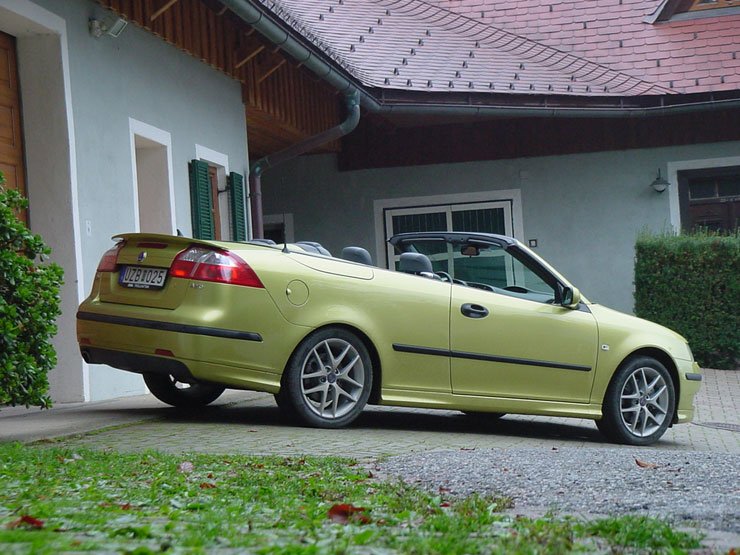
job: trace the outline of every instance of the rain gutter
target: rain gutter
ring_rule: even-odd
[[[250,166],[249,180],[250,186],[250,200],[252,213],[252,238],[263,238],[264,234],[262,205],[261,176],[266,170],[312,150],[320,146],[338,139],[349,133],[356,128],[360,119],[360,113],[359,92],[355,89],[347,89],[345,93],[345,103],[347,111],[347,117],[338,125],[292,145],[278,152],[259,159]]]
[[[615,118],[635,118],[740,107],[740,99],[708,100],[678,104],[666,104],[663,98],[675,95],[654,95],[656,106],[624,106],[620,97],[614,97],[615,106],[597,107],[549,106],[529,106],[454,104],[437,104],[406,102],[380,102],[355,79],[348,76],[346,71],[325,60],[325,54],[317,54],[315,47],[309,47],[285,30],[283,26],[274,20],[274,15],[257,0],[220,0],[223,4],[267,39],[338,91],[343,92],[357,89],[360,93],[362,107],[372,112],[383,114],[395,114],[480,117],[488,116],[509,117]]]

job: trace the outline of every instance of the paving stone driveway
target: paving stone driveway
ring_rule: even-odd
[[[518,416],[507,416],[499,421],[488,422],[470,418],[459,412],[378,407],[369,407],[352,427],[339,430],[323,430],[299,427],[283,422],[271,395],[254,393],[230,405],[208,407],[198,414],[187,414],[165,407],[156,413],[155,419],[65,440],[66,444],[126,451],[153,449],[170,452],[192,452],[297,455],[335,455],[363,459],[431,450],[533,447],[616,447],[606,443],[591,420]],[[707,370],[697,401],[697,414],[693,423],[674,427],[653,447],[663,449],[740,453],[740,371],[723,371]]]

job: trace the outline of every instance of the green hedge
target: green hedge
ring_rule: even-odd
[[[704,367],[734,369],[740,365],[740,233],[725,236],[703,233],[684,235],[655,235],[644,233],[638,237],[636,245],[635,284],[635,313],[639,316],[666,326],[682,334],[688,339],[697,362]]]
[[[47,393],[49,387],[47,374],[56,364],[56,354],[50,340],[56,332],[56,319],[60,312],[60,301],[59,294],[63,273],[58,265],[42,261],[51,253],[40,236],[33,234],[16,215],[28,206],[27,201],[15,190],[3,188],[4,178],[0,171],[0,405],[32,405],[46,407],[52,403]]]

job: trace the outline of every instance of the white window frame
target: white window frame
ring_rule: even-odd
[[[718,168],[736,166],[740,166],[740,156],[728,157],[667,162],[667,178],[670,185],[668,189],[669,197],[670,223],[675,233],[680,233],[682,229],[682,225],[680,211],[678,173],[681,171]]]
[[[173,170],[171,133],[135,119],[129,117],[130,146],[132,170],[133,203],[134,211],[134,231],[140,232],[139,189],[135,138],[138,136],[152,141],[161,145],[166,148],[169,204],[171,233],[176,235],[176,217],[174,183]]]
[[[460,209],[474,209],[488,207],[482,205],[500,205],[505,203],[511,210],[505,210],[505,216],[509,218],[511,222],[506,222],[506,228],[511,230],[513,237],[521,239],[524,235],[522,213],[521,192],[520,188],[472,193],[453,194],[413,197],[406,197],[391,199],[379,199],[374,201],[374,217],[376,248],[376,261],[386,260],[392,269],[393,251],[387,244],[386,229],[386,216],[391,209],[397,214],[401,211],[409,213],[426,213],[433,211],[435,207],[444,207],[452,205]]]

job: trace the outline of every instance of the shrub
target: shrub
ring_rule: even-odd
[[[42,263],[42,258],[48,256],[50,250],[39,236],[33,234],[17,216],[17,212],[26,208],[29,204],[17,191],[3,188],[5,177],[0,172],[0,405],[50,406],[47,373],[56,365],[56,354],[50,340],[56,332],[55,320],[60,313],[59,290],[62,282],[63,270],[54,263]]]
[[[635,314],[674,329],[688,339],[697,361],[701,366],[728,369],[737,368],[740,361],[740,233],[725,236],[704,232],[684,235],[663,235],[640,234],[636,246],[635,285]]]

